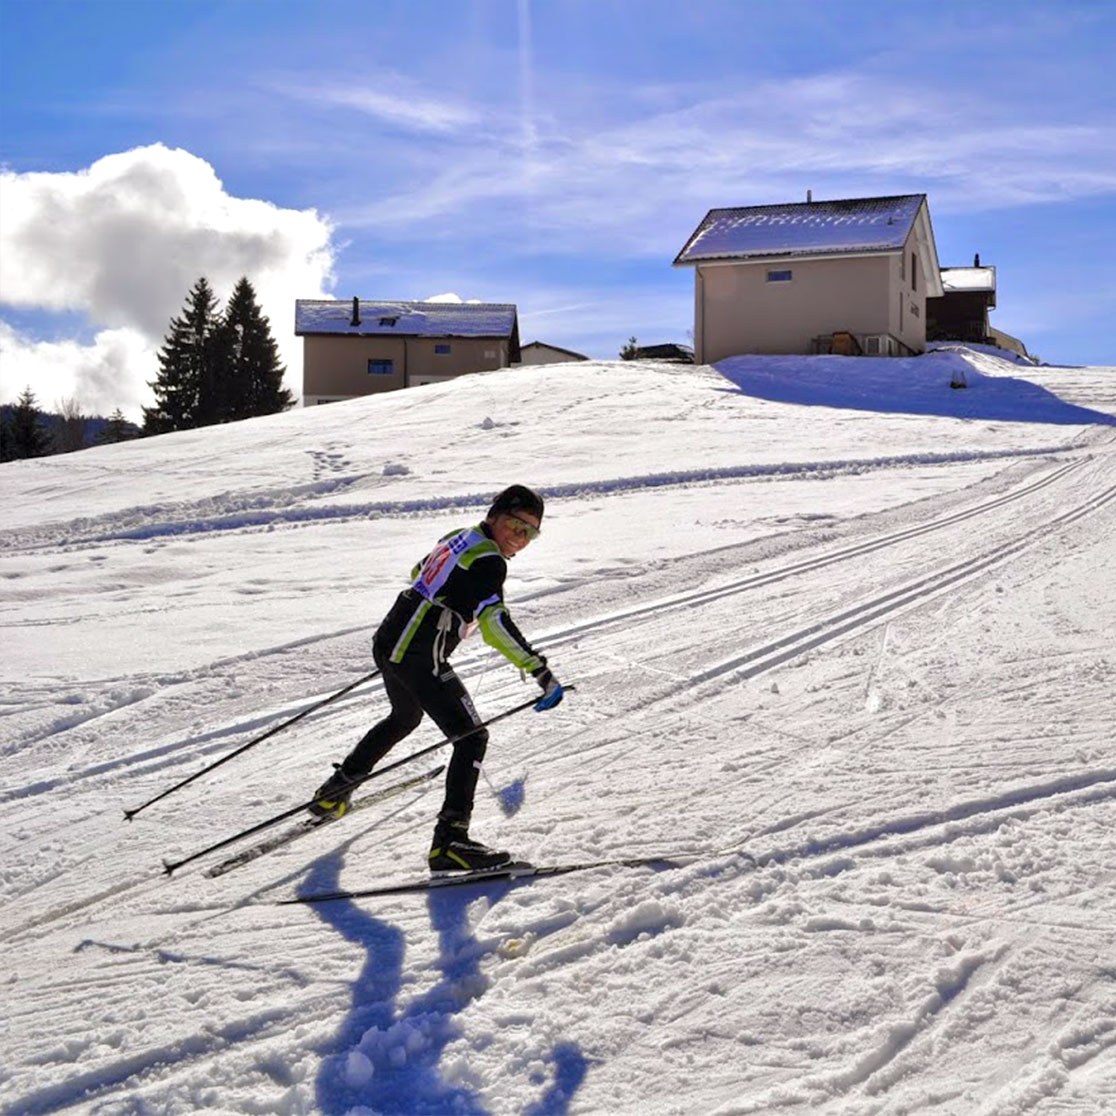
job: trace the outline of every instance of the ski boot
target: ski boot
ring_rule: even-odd
[[[317,817],[340,819],[349,809],[354,777],[346,775],[342,764],[336,764],[334,774],[315,791],[313,803],[307,808],[311,814]]]
[[[467,823],[438,821],[428,858],[429,868],[434,873],[448,872],[471,871],[501,867],[511,863],[511,855],[506,851],[491,849],[469,837]]]

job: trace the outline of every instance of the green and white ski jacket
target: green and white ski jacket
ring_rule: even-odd
[[[375,635],[378,644],[394,664],[425,659],[436,674],[474,624],[478,625],[484,639],[520,670],[531,674],[546,666],[546,659],[532,648],[512,621],[502,595],[508,566],[485,522],[477,526],[450,533],[412,570],[412,584],[399,596]]]

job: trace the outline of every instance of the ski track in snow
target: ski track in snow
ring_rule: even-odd
[[[601,476],[563,480],[616,391],[638,400],[643,425],[669,421],[678,462],[739,429],[739,419],[798,430],[826,409],[751,403],[700,371],[680,383],[678,373],[619,368],[612,387],[579,370],[560,388],[540,374],[514,374],[515,421],[484,421],[500,414],[492,376],[453,389],[423,389],[423,407],[465,415],[478,438],[499,439],[495,458],[469,444],[448,476],[503,472],[522,425],[570,424],[551,452],[553,524],[544,536],[558,544],[517,561],[509,594],[516,617],[578,691],[553,713],[496,728],[478,798],[482,834],[541,864],[637,852],[708,852],[678,869],[601,870],[532,884],[485,884],[429,897],[277,908],[274,901],[298,894],[416,876],[439,793],[408,794],[218,879],[205,880],[206,860],[166,878],[158,865],[287,806],[315,783],[380,708],[374,680],[125,824],[121,813],[370,670],[367,642],[375,615],[325,612],[313,634],[288,639],[247,610],[236,630],[178,664],[153,645],[149,669],[112,670],[113,656],[90,643],[88,670],[69,666],[10,684],[0,707],[0,939],[6,944],[8,1037],[0,1060],[0,1109],[16,1112],[822,1113],[1020,1116],[1116,1111],[1116,453],[1103,426],[1054,444],[1037,425],[1024,444],[950,450],[970,429],[908,419],[880,429],[834,412],[823,457],[789,468],[774,461],[663,471],[630,456]],[[1,616],[57,634],[49,589],[74,577],[78,608],[67,627],[100,626],[96,610],[136,547],[190,533],[196,550],[130,582],[138,623],[194,565],[215,570],[167,614],[202,634],[227,596],[220,569],[260,567],[257,597],[295,615],[324,594],[301,599],[262,562],[259,533],[293,511],[294,536],[268,535],[280,561],[300,567],[300,546],[337,561],[356,520],[385,520],[360,566],[405,566],[430,517],[477,512],[488,498],[455,494],[452,479],[396,501],[362,499],[360,486],[415,479],[387,468],[382,483],[360,466],[334,413],[283,416],[259,429],[313,432],[312,475],[302,486],[57,514],[0,535],[6,586],[18,587]],[[466,644],[456,662],[484,714],[524,700],[519,680],[482,647]],[[416,399],[379,401],[370,409],[419,422]],[[904,439],[935,429],[943,444],[904,454]],[[1104,401],[1096,376],[1076,375],[1084,403]],[[884,453],[842,453],[875,429]],[[680,395],[674,413],[660,412],[666,383]],[[860,484],[906,485],[884,500]]]

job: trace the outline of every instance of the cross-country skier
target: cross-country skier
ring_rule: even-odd
[[[543,498],[525,486],[515,484],[497,495],[482,524],[447,534],[412,571],[410,586],[402,592],[374,635],[373,657],[382,674],[391,709],[361,740],[316,793],[311,813],[339,818],[347,811],[353,782],[369,772],[388,751],[417,728],[425,712],[447,738],[457,738],[447,772],[445,798],[439,814],[428,859],[432,871],[490,868],[509,862],[510,856],[471,839],[468,833],[479,769],[489,740],[465,688],[447,660],[475,621],[486,641],[523,671],[531,673],[544,692],[535,705],[537,712],[552,708],[563,699],[563,688],[548,668],[546,659],[532,648],[512,621],[502,596],[508,561],[539,536],[544,509]]]

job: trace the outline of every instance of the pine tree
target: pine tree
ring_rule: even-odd
[[[144,434],[156,434],[199,427],[218,420],[218,409],[215,390],[217,355],[215,351],[220,322],[216,312],[217,302],[206,279],[201,276],[190,292],[182,316],[174,319],[159,356],[160,371],[155,381],[148,384],[155,391],[156,407],[144,409]]]
[[[37,406],[33,390],[28,385],[19,398],[4,432],[3,460],[17,460],[43,456],[51,453],[51,440],[42,421],[42,414]]]
[[[636,359],[638,347],[638,341],[635,336],[631,336],[626,344],[621,350],[619,355],[622,360],[628,361]]]
[[[277,346],[271,334],[269,321],[260,310],[253,287],[246,277],[242,277],[234,289],[226,308],[219,332],[217,379],[220,421],[231,421],[284,411],[294,403],[293,396],[283,385],[285,370],[279,359]]]
[[[140,432],[136,426],[126,419],[119,407],[109,417],[105,426],[95,440],[99,444],[111,444],[134,439],[138,437]]]

